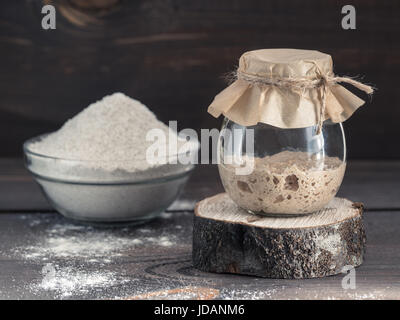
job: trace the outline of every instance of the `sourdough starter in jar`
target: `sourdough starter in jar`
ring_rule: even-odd
[[[325,156],[320,162],[305,152],[284,151],[273,155],[262,158],[254,157],[254,171],[248,175],[236,175],[237,165],[224,163],[219,165],[220,176],[225,189],[234,202],[241,207],[256,213],[279,214],[301,214],[314,212],[323,208],[336,194],[341,184],[345,172],[346,164],[336,157]]]

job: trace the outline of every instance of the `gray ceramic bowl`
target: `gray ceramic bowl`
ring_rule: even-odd
[[[26,141],[23,146],[25,163],[26,168],[32,173],[51,205],[59,212],[69,218],[89,222],[112,222],[116,223],[123,222],[141,223],[155,217],[168,208],[178,196],[180,191],[194,168],[194,164],[169,164],[149,170],[144,173],[131,173],[121,170],[111,172],[96,168],[96,162],[70,160],[52,157],[33,152],[30,148],[31,143],[41,140],[45,135]],[[194,155],[198,150],[198,145],[190,151]]]

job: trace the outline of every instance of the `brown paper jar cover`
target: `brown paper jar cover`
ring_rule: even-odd
[[[285,49],[263,49],[246,52],[240,58],[237,72],[238,76],[233,83],[217,95],[209,107],[208,112],[215,117],[222,115],[241,125],[248,126],[255,125],[260,122],[281,128],[302,128],[317,125],[319,121],[322,104],[321,90],[317,88],[303,88],[282,86],[271,84],[267,84],[257,81],[252,82],[239,76],[244,75],[249,78],[274,80],[285,79],[303,81],[333,78],[333,62],[330,55],[315,50]],[[323,120],[331,119],[335,123],[345,121],[365,102],[336,82],[330,82],[325,89],[325,109]]]

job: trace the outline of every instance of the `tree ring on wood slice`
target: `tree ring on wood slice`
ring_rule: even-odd
[[[283,217],[254,216],[236,205],[225,192],[198,202],[195,208],[193,235],[193,248],[192,257],[194,266],[203,271],[221,273],[230,273],[250,275],[272,278],[280,278],[295,279],[321,277],[337,274],[342,272],[344,266],[358,266],[362,264],[364,255],[366,238],[362,218],[363,207],[361,203],[354,203],[344,198],[334,198],[323,210],[311,215],[282,218]]]

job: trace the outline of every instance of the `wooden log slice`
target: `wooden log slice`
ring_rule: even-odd
[[[321,277],[342,273],[343,266],[350,265],[355,267],[362,264],[366,239],[362,219],[362,204],[352,202],[342,198],[335,198],[322,210],[316,213],[304,216],[272,217],[256,216],[237,206],[225,192],[198,202],[195,209],[193,237],[193,263],[195,267],[203,271],[221,273],[230,273],[251,275],[272,278],[284,278],[295,279]]]

